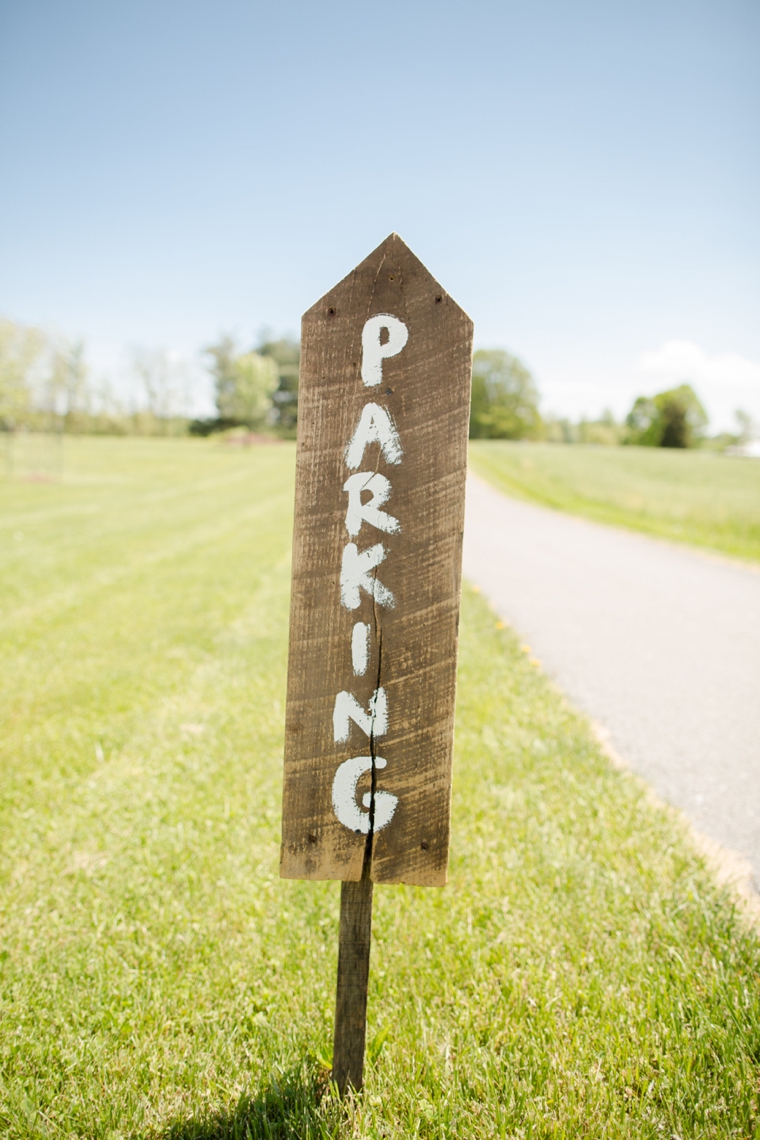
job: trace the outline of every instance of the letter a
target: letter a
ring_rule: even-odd
[[[341,602],[349,610],[357,609],[360,604],[360,590],[363,589],[381,605],[390,608],[395,606],[394,594],[370,573],[376,567],[385,559],[385,551],[383,545],[379,543],[360,553],[355,543],[348,543],[343,552],[340,580]]]
[[[387,411],[371,401],[363,407],[359,422],[346,452],[346,464],[353,471],[361,465],[366,447],[369,443],[378,442],[386,461],[391,464],[400,464],[403,453],[398,433]]]

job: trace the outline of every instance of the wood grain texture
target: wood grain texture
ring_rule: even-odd
[[[281,876],[294,878],[360,880],[367,844],[373,882],[444,885],[447,873],[456,664],[472,348],[472,323],[396,234],[392,236],[303,316],[284,783]],[[369,401],[384,407],[395,425],[403,451],[401,463],[391,465],[377,442],[368,445],[359,470],[382,473],[391,483],[391,493],[383,508],[400,522],[399,533],[383,533],[365,521],[354,540],[347,533],[346,448]],[[350,756],[379,756],[387,762],[359,779],[356,798],[384,790],[399,799],[391,823],[373,834],[356,833],[337,820],[332,803],[332,784],[338,766]],[[373,572],[396,600],[392,608],[360,590],[360,607],[351,611],[341,604],[340,579],[344,548],[353,540],[361,552],[382,541],[386,558]],[[367,388],[362,380],[362,329],[375,314],[392,314],[409,328],[404,349],[383,361],[381,385]],[[372,740],[352,721],[347,743],[334,742],[333,713],[337,693],[349,691],[364,709],[379,685],[387,696],[388,729]],[[370,625],[369,666],[364,676],[354,675],[351,653],[352,630],[357,620]]]
[[[366,874],[359,882],[343,882],[341,888],[341,898],[335,1027],[334,1033],[332,1079],[342,1094],[350,1087],[358,1091],[362,1088],[365,1047],[367,995],[370,958],[373,882]]]

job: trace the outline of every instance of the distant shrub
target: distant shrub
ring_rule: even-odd
[[[256,347],[257,352],[274,360],[278,370],[278,385],[272,395],[273,413],[273,422],[277,434],[285,438],[295,438],[297,425],[298,407],[298,391],[300,360],[300,346],[299,341],[290,337],[284,337],[277,340],[262,339]]]
[[[576,424],[568,418],[549,414],[544,418],[543,437],[547,442],[554,443],[589,444],[607,446],[616,446],[622,442],[626,434],[625,425],[617,422],[611,410],[606,409],[598,419],[592,420],[582,417]]]
[[[237,424],[258,432],[269,429],[284,437],[295,437],[297,419],[300,348],[299,342],[287,337],[276,340],[263,340],[252,350],[241,354],[232,335],[223,335],[218,342],[205,348],[204,353],[210,359],[209,370],[213,378],[218,416],[212,419],[192,421],[191,434],[209,434]]]
[[[695,446],[703,436],[708,423],[708,415],[690,384],[683,384],[676,388],[667,390],[652,397],[638,397],[626,419],[628,431],[626,443],[642,446],[677,448],[687,448]]]
[[[534,379],[527,367],[516,357],[501,349],[486,350],[482,349],[474,353],[470,426],[470,438],[513,439],[536,439],[542,435],[542,422],[538,408],[539,398]]]

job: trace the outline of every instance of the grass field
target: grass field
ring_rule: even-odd
[[[3,733],[0,742],[0,1131],[4,1137],[199,1140],[277,1137],[395,1138],[760,1137],[760,945],[715,886],[671,816],[653,806],[636,780],[610,767],[588,730],[476,594],[464,589],[450,883],[444,891],[383,887],[376,890],[367,1084],[362,1096],[341,1106],[327,1086],[337,943],[338,885],[279,881],[277,874],[293,460],[291,445],[232,451],[205,441],[65,440],[63,483],[0,484]]]
[[[603,522],[623,526],[668,539],[705,547],[742,559],[760,561],[760,461],[732,458],[715,452],[551,444],[525,444],[502,441],[475,441],[470,444],[470,463],[476,472],[509,494]]]

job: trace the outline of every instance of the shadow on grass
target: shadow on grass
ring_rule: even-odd
[[[280,1080],[273,1080],[260,1094],[245,1094],[235,1107],[218,1113],[175,1123],[162,1134],[162,1140],[320,1140],[338,1137],[343,1115],[336,1095],[330,1085],[327,1072],[307,1072],[300,1068],[284,1074]]]

